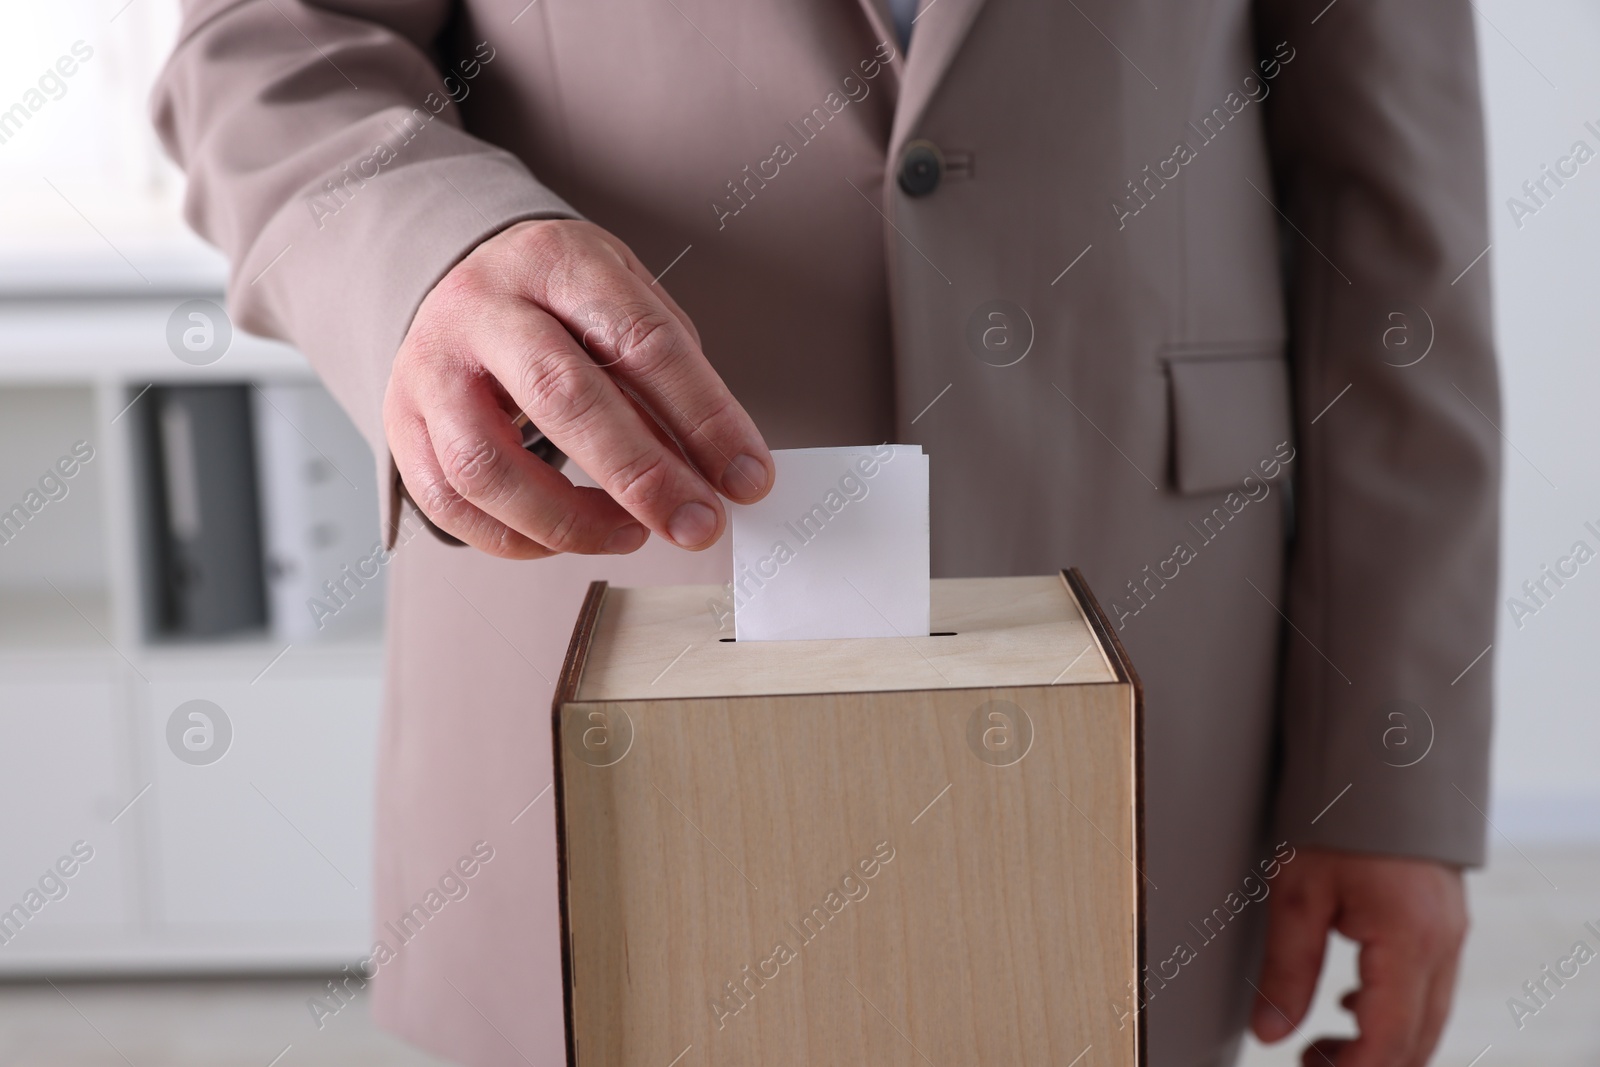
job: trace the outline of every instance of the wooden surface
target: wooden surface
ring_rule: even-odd
[[[666,1067],[670,1064],[740,1067],[1067,1065],[1092,1045],[1083,1065],[1135,1065],[1136,1026],[1116,1012],[1135,973],[1137,898],[1133,689],[1126,683],[914,692],[568,704],[562,747],[572,1037],[577,1067]],[[983,749],[981,735],[992,700],[1023,708],[1032,727],[1028,747],[1016,711],[998,747]],[[816,906],[827,919],[796,927]],[[743,983],[743,1003],[730,995],[729,982]],[[871,880],[857,865],[879,859]]]
[[[721,602],[723,590],[707,586],[607,590],[575,698],[588,701],[984,687],[1111,682],[1118,677],[1095,640],[1078,605],[1061,575],[1038,577],[935,580],[932,584],[932,619],[936,636],[838,641],[731,642],[731,618],[721,630],[711,605]]]

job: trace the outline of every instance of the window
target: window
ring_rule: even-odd
[[[0,293],[91,290],[135,293],[183,288],[216,289],[223,278],[220,258],[190,233],[181,218],[182,175],[166,158],[148,120],[149,90],[175,39],[178,22],[177,0],[99,0],[16,5],[8,14],[10,32],[0,37]]]

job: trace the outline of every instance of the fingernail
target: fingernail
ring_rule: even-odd
[[[754,455],[742,454],[729,463],[722,478],[722,491],[728,497],[737,500],[749,500],[761,494],[766,488],[769,482],[768,470]]]
[[[630,523],[615,530],[607,539],[602,547],[603,552],[609,554],[625,554],[633,552],[642,546],[648,537],[648,529],[639,523]]]
[[[682,505],[674,512],[667,524],[667,531],[672,540],[681,547],[692,547],[700,545],[711,537],[715,530],[717,522],[716,513],[706,504],[699,502],[690,502]]]

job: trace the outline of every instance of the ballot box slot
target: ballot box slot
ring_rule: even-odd
[[[958,631],[939,631],[937,632],[930,632],[927,636],[934,637],[943,637],[958,636]],[[729,637],[718,639],[718,643],[736,643],[736,638]]]

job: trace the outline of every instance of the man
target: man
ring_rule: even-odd
[[[1079,564],[1111,614],[1145,681],[1150,964],[1138,991],[1107,991],[1107,1011],[1148,1011],[1154,1065],[1228,1064],[1247,1019],[1264,1040],[1287,1037],[1307,1011],[1330,928],[1362,943],[1361,986],[1348,1001],[1361,1036],[1305,1053],[1343,1067],[1425,1063],[1445,1020],[1465,921],[1460,868],[1482,860],[1490,674],[1498,483],[1497,398],[1488,315],[1482,135],[1470,7],[1455,3],[930,1],[911,20],[874,0],[409,0],[189,0],[180,41],[156,94],[158,125],[191,176],[189,218],[233,258],[233,310],[243,327],[292,340],[309,356],[379,455],[393,575],[376,869],[378,920],[403,912],[477,840],[493,846],[468,903],[445,910],[380,966],[375,1005],[381,1021],[425,1047],[470,1064],[552,1063],[562,1054],[547,707],[561,652],[585,583],[723,581],[724,500],[757,500],[772,483],[769,447],[911,441],[931,453],[934,569],[942,575],[1036,573]],[[520,446],[519,412],[570,460],[559,469]],[[464,549],[415,530],[406,497]]]

